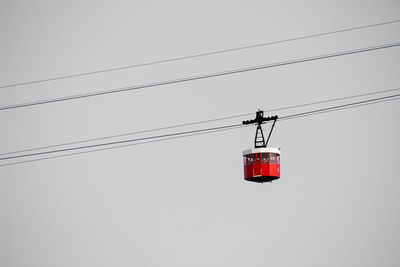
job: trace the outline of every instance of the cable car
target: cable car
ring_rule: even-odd
[[[263,115],[263,111],[257,111],[255,120],[243,121],[243,124],[257,124],[257,128],[254,143],[254,149],[245,149],[242,153],[244,165],[244,179],[248,181],[261,183],[266,182],[272,182],[272,181],[280,178],[280,148],[268,148],[267,144],[269,140],[276,121],[279,116],[274,116],[265,118]],[[273,121],[273,122],[267,141],[265,141],[261,125],[268,121]]]

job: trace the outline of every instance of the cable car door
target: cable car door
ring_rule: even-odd
[[[256,176],[260,176],[262,175],[261,170],[261,157],[259,153],[255,154],[254,153],[253,170],[253,177]]]

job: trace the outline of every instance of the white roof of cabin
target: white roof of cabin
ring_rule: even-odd
[[[275,153],[280,154],[280,149],[278,148],[274,148],[262,147],[264,148],[259,148],[247,149],[242,152],[243,157],[245,155],[257,153]]]

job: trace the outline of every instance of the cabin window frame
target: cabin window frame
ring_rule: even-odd
[[[265,153],[261,153],[261,156],[262,164],[269,164],[269,153],[267,152],[263,152]]]
[[[270,154],[270,158],[269,163],[272,164],[276,164],[276,154],[278,153],[268,153]]]
[[[250,155],[246,155],[246,160],[247,158],[246,162],[247,160],[247,165],[245,166],[249,166],[253,164],[252,154],[248,154]]]

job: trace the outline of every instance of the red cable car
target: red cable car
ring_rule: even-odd
[[[244,169],[244,179],[248,181],[259,182],[270,182],[280,178],[280,150],[276,148],[266,148],[260,148],[248,149],[243,151]]]
[[[272,182],[272,181],[280,178],[280,149],[276,148],[268,148],[267,145],[276,121],[278,118],[278,116],[274,116],[265,118],[263,115],[263,111],[258,111],[256,114],[256,119],[248,121],[243,121],[243,124],[257,124],[257,128],[254,142],[255,148],[242,151],[244,166],[244,179],[248,181],[256,182],[260,183],[267,182]],[[273,119],[273,124],[270,131],[267,141],[265,141],[261,125],[268,121],[272,121]]]

